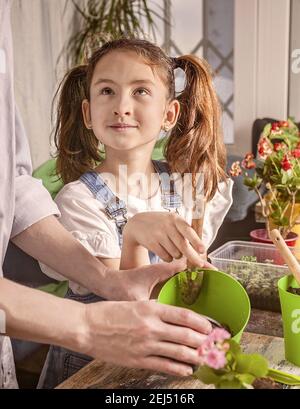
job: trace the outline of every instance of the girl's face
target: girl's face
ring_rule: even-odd
[[[169,129],[175,125],[179,112],[179,104],[177,100],[167,102],[167,89],[157,72],[144,62],[142,58],[132,51],[113,50],[100,59],[95,68],[90,86],[90,101],[84,99],[82,106],[85,125],[92,128],[95,135],[105,146],[117,150],[130,150],[148,144],[152,148],[156,141],[163,125],[167,125]]]

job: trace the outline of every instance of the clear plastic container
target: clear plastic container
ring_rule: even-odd
[[[208,255],[213,265],[219,270],[229,274],[238,280],[244,287],[249,295],[252,307],[260,309],[275,311],[280,311],[280,304],[277,283],[279,278],[289,273],[288,268],[275,246],[273,245],[242,241],[231,241],[226,243]],[[298,260],[300,260],[300,250],[295,248],[290,248]]]

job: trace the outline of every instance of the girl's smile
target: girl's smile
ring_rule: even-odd
[[[126,132],[130,130],[138,128],[137,125],[132,125],[125,123],[115,123],[117,124],[110,125],[109,128],[110,128],[117,132]]]

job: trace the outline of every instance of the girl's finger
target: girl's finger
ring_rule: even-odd
[[[197,266],[202,267],[205,260],[204,255],[200,254],[196,251],[194,249],[191,245],[188,240],[182,237],[178,237],[174,235],[173,239],[175,242],[176,247],[181,251],[183,255],[190,263],[191,264]]]
[[[198,235],[192,227],[182,218],[179,217],[175,219],[175,223],[176,227],[181,235],[190,242],[196,252],[201,253],[205,253],[206,249],[202,241],[199,237]]]
[[[161,240],[159,244],[165,249],[167,253],[171,255],[173,259],[178,259],[182,257],[182,254],[178,248],[174,243],[171,238],[167,235],[165,235]]]
[[[157,243],[154,247],[153,245],[153,250],[151,250],[152,252],[158,256],[159,256],[159,258],[166,262],[171,262],[173,259],[172,255],[159,243]]]
[[[217,271],[218,269],[210,263],[207,261],[203,261],[203,265],[200,267],[205,268]]]

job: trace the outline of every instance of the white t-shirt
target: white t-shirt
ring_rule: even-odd
[[[98,200],[94,196],[85,184],[79,180],[68,184],[63,187],[56,197],[55,201],[61,213],[59,220],[66,229],[93,255],[100,258],[121,258],[121,251],[119,245],[119,239],[114,220],[108,218],[105,212],[103,204]],[[212,200],[206,204],[204,221],[203,226],[203,241],[207,248],[211,245],[232,203],[232,188],[233,182],[229,179],[227,183],[223,182],[219,183],[219,188]],[[128,219],[141,212],[150,211],[169,211],[161,206],[161,191],[159,187],[155,193],[148,199],[145,200],[134,196],[127,195],[127,215]],[[40,262],[41,270],[47,275],[57,280],[67,280],[62,275],[54,271]],[[183,206],[177,210],[180,214],[190,225],[192,220],[192,210]],[[78,294],[88,294],[90,291],[76,283],[70,282],[69,284],[72,291]],[[118,195],[120,199],[125,200],[122,196]]]

